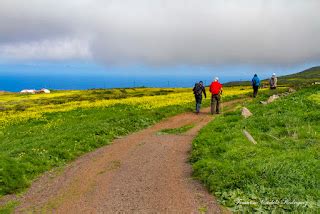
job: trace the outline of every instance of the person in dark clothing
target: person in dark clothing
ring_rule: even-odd
[[[203,87],[203,82],[201,81],[198,83],[196,83],[193,89],[193,92],[195,96],[196,106],[196,113],[199,113],[200,111],[200,109],[202,101],[202,92],[204,95],[206,99],[206,93],[204,85]]]
[[[252,81],[253,93],[253,94],[254,99],[257,95],[260,84],[260,80],[257,75],[256,73],[254,76],[254,78],[253,76],[251,83]]]

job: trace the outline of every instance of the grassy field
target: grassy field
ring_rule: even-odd
[[[164,118],[186,111],[192,111],[194,107],[194,98],[191,89],[150,89],[143,88],[137,89],[92,90],[84,91],[55,91],[51,94],[24,95],[12,93],[6,93],[0,94],[0,148],[0,196],[22,192],[37,177],[43,173],[55,167],[63,166],[68,162],[85,153],[110,143],[113,139],[147,127]],[[230,100],[251,92],[251,87],[234,87],[225,89],[224,100]],[[209,98],[203,104],[208,106]]]
[[[217,196],[220,203],[235,211],[244,212],[272,212],[276,213],[291,212],[304,213],[302,212],[320,213],[320,110],[320,85],[313,85],[267,105],[262,105],[258,101],[268,99],[265,94],[246,106],[254,115],[245,120],[241,115],[240,110],[222,115],[217,118],[201,131],[198,137],[194,140],[191,160],[195,177],[203,182],[213,194]],[[256,145],[248,141],[242,131],[246,130],[258,141]]]

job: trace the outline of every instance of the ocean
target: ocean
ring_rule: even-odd
[[[18,92],[24,89],[38,89],[45,88],[58,90],[81,89],[79,90],[98,88],[120,88],[143,87],[193,87],[194,83],[201,80],[207,85],[211,82],[213,77],[209,76],[178,76],[170,75],[148,76],[134,76],[112,75],[70,75],[72,74],[64,75],[27,75],[7,74],[5,75],[0,73],[0,91],[5,91]],[[222,83],[236,80],[242,80],[238,77],[234,76],[232,77],[221,77],[220,80]],[[246,78],[250,79],[249,76]]]

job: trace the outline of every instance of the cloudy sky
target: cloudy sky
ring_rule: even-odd
[[[319,16],[320,0],[161,0],[67,0],[63,1],[51,0],[0,0],[0,62],[4,64],[35,63],[48,62],[53,63],[88,62],[108,67],[127,66],[127,67],[140,65],[148,67],[164,68],[182,66],[199,66],[208,68],[217,67],[243,66],[285,68],[294,68],[304,65],[320,63],[320,20]]]

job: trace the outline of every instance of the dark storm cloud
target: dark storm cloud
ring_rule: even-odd
[[[18,0],[2,0],[0,4],[0,54],[1,58],[20,59],[53,59],[88,58],[108,64],[125,64],[138,63],[162,66],[183,64],[196,65],[241,64],[263,64],[284,65],[302,63],[320,60],[320,20],[318,16],[320,1],[316,0],[205,0],[200,1],[182,0],[111,0],[107,1],[97,0],[70,0],[62,2],[50,0],[29,0],[28,4]],[[30,47],[32,54],[26,52]]]

